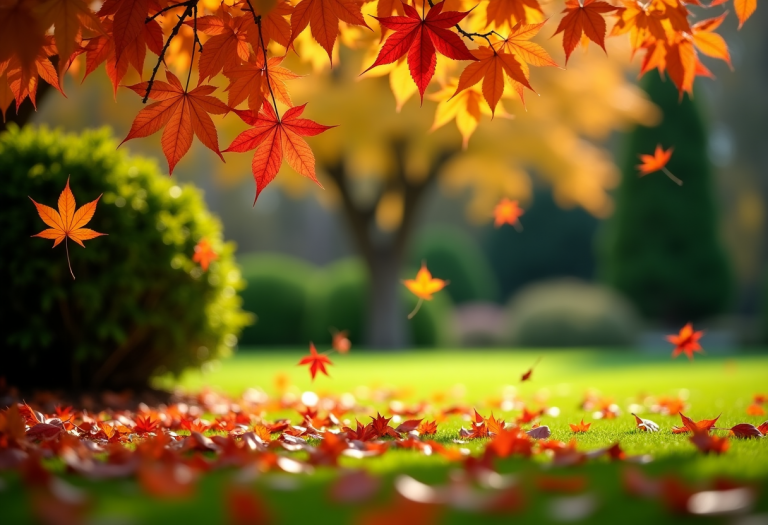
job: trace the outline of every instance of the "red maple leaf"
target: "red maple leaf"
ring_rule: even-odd
[[[704,431],[707,432],[715,425],[720,416],[709,420],[701,420],[697,422],[694,421],[680,412],[680,416],[684,427],[673,427],[673,433],[684,433],[690,431],[695,433]]]
[[[253,127],[243,132],[235,138],[225,152],[243,152],[256,148],[252,163],[252,170],[256,184],[256,192],[255,203],[260,193],[276,176],[284,157],[292,168],[321,186],[315,175],[315,160],[311,149],[302,136],[315,136],[335,126],[325,126],[308,119],[299,118],[303,112],[306,104],[289,108],[280,119],[275,110],[268,102],[264,101],[260,112],[235,110],[237,114],[247,123]]]
[[[302,358],[298,364],[298,366],[305,365],[310,365],[310,373],[313,381],[317,373],[320,372],[328,376],[329,375],[325,367],[333,364],[327,356],[323,354],[318,354],[313,343],[310,343],[310,355]]]
[[[339,32],[338,26],[340,21],[353,25],[368,27],[361,12],[361,3],[356,0],[302,0],[294,7],[291,17],[291,39],[288,45],[309,25],[313,37],[326,51],[331,61],[333,48]]]
[[[706,430],[694,431],[694,435],[689,438],[692,443],[703,453],[706,454],[713,453],[718,455],[724,453],[729,448],[730,444],[728,438],[724,438],[716,436],[710,436]]]
[[[553,36],[563,32],[563,46],[566,56],[566,65],[572,52],[581,40],[583,35],[597,44],[605,51],[604,43],[606,31],[606,22],[602,14],[620,9],[601,0],[584,0],[583,5],[577,0],[567,0],[563,13],[566,13]]]
[[[371,417],[372,421],[369,425],[373,434],[377,437],[389,436],[396,439],[400,437],[398,433],[392,428],[388,424],[391,418],[386,418],[382,416],[377,411],[377,417]]]
[[[521,378],[521,382],[524,382],[530,380],[533,371],[536,366],[540,361],[542,357],[539,357],[529,370],[522,374]],[[522,209],[520,214],[522,215]]]
[[[199,263],[201,267],[206,272],[210,263],[218,258],[218,254],[213,249],[211,245],[206,238],[202,238],[197,244],[194,249],[193,261]]]
[[[187,152],[191,146],[194,134],[207,147],[223,158],[219,149],[217,131],[209,114],[225,114],[230,110],[224,103],[210,94],[218,88],[208,85],[200,86],[188,92],[174,74],[166,70],[167,82],[154,80],[148,98],[158,101],[140,111],[133,123],[130,132],[123,142],[136,138],[145,137],[153,134],[165,127],[161,141],[162,148],[169,164],[169,174],[173,172],[174,167]],[[148,87],[147,81],[128,87],[143,97]]]
[[[665,167],[671,158],[674,148],[671,147],[665,151],[659,143],[657,145],[653,155],[643,154],[639,155],[642,164],[636,165],[641,177],[658,171],[662,171],[674,182],[680,186],[684,183]]]
[[[689,360],[693,360],[693,356],[694,352],[701,352],[703,350],[698,341],[703,336],[704,332],[702,331],[694,331],[691,323],[687,323],[680,331],[678,335],[670,335],[665,338],[676,347],[673,350],[672,357],[676,358],[679,354],[684,353],[688,356]]]
[[[411,75],[419,90],[422,102],[424,93],[435,72],[436,64],[436,52],[454,60],[478,60],[467,48],[459,36],[447,28],[457,25],[469,12],[448,11],[443,13],[444,1],[434,5],[423,19],[413,6],[403,3],[405,16],[375,17],[383,27],[394,31],[384,43],[376,60],[366,71],[380,65],[389,64],[407,54],[407,60]]]

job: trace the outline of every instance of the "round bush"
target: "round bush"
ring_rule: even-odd
[[[638,316],[628,301],[610,289],[572,279],[558,279],[529,285],[512,298],[508,306],[507,313],[509,322],[507,341],[515,346],[532,347],[622,346],[634,343],[638,329]]]
[[[222,242],[221,223],[207,211],[200,192],[190,185],[179,186],[170,178],[161,174],[155,162],[119,151],[108,130],[86,132],[79,136],[41,128],[11,128],[0,136],[0,171],[4,176],[0,191],[0,271],[5,277],[6,289],[0,308],[3,325],[3,374],[8,382],[22,387],[114,388],[143,387],[154,374],[173,373],[229,353],[249,316],[241,310],[237,292],[244,285],[233,257],[234,244]],[[54,208],[68,178],[79,206],[104,194],[88,227],[109,235],[86,242],[87,249],[68,243],[75,280],[70,276],[63,245],[51,250],[52,241],[30,237],[46,228],[28,197]],[[205,273],[192,259],[196,243],[205,236],[219,256]]]
[[[276,254],[253,254],[239,259],[247,285],[243,293],[243,308],[256,315],[256,323],[244,330],[241,339],[241,345],[279,346],[284,345],[306,345],[309,339],[305,328],[308,322],[308,286],[317,270],[310,264],[292,257]]]
[[[331,339],[331,329],[348,330],[350,341],[354,344],[364,344],[366,331],[366,313],[369,298],[367,273],[363,264],[358,259],[346,259],[331,264],[321,270],[312,294],[311,318],[309,324],[310,339],[319,344],[329,344]],[[446,345],[452,342],[452,326],[450,319],[452,312],[452,304],[449,297],[441,292],[431,301],[425,301],[419,313],[407,325],[410,330],[410,341],[414,346],[429,347]],[[412,310],[416,304],[417,299],[402,286],[403,315]],[[408,271],[407,275],[415,275],[417,268]]]
[[[412,265],[420,266],[421,261],[426,261],[432,274],[450,281],[450,285],[445,290],[455,304],[474,301],[496,301],[498,284],[488,262],[473,239],[457,228],[429,228],[417,237],[410,261]]]

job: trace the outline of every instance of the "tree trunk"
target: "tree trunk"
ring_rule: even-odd
[[[381,349],[405,348],[410,342],[406,324],[406,313],[402,308],[400,275],[399,274],[402,263],[402,255],[389,242],[385,249],[376,250],[377,256],[367,264],[369,272],[369,301],[367,313],[366,336],[366,342],[368,346]]]

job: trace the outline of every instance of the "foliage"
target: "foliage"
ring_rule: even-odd
[[[366,314],[369,298],[365,269],[359,261],[350,259],[336,262],[320,270],[312,302],[311,340],[324,344],[331,342],[331,328],[349,331],[348,338],[355,345],[360,345],[364,340],[366,329]],[[452,303],[442,294],[438,294],[430,301],[426,301],[418,314],[407,322],[413,346],[430,347],[450,343],[451,339],[450,317],[452,313]],[[410,311],[414,309],[418,300],[403,287],[401,295],[404,306]]]
[[[255,254],[242,257],[239,261],[247,286],[242,293],[244,310],[251,312],[256,316],[257,322],[244,330],[241,339],[243,345],[279,346],[284,345],[305,345],[310,338],[305,328],[311,316],[309,285],[317,271],[312,265],[291,257],[277,254]]]
[[[618,190],[616,213],[607,224],[602,244],[601,264],[604,281],[625,294],[646,318],[676,326],[724,312],[728,307],[732,289],[732,278],[725,252],[720,240],[711,166],[707,159],[707,140],[705,127],[696,104],[688,97],[679,103],[674,89],[655,75],[648,75],[644,81],[645,88],[664,113],[664,122],[657,128],[638,127],[626,138],[622,182]],[[658,173],[640,178],[637,173],[638,155],[652,151],[659,143],[666,147],[674,144],[675,150],[667,165],[670,171],[684,182],[680,188]]]
[[[633,308],[625,299],[609,289],[570,279],[543,281],[530,285],[516,294],[510,302],[508,308],[508,335],[510,344],[520,347],[554,347],[563,346],[578,347],[627,345],[632,343],[638,328],[638,320]]]
[[[499,284],[500,300],[505,301],[526,284],[544,279],[567,276],[587,280],[593,278],[595,262],[592,246],[598,223],[596,219],[581,209],[562,210],[548,190],[537,190],[534,195],[533,201],[520,219],[524,229],[520,232],[510,226],[496,229],[487,229],[483,244],[490,265]]]
[[[434,77],[444,89],[434,95],[443,105],[435,125],[443,125],[455,117],[466,138],[474,131],[483,111],[494,114],[503,95],[516,93],[524,103],[524,90],[532,90],[530,67],[557,66],[545,48],[531,40],[559,7],[532,0],[509,3],[491,0],[481,8],[471,0],[404,2],[385,0],[363,4],[345,0],[259,0],[240,2],[116,0],[106,2],[95,12],[80,0],[20,0],[0,7],[0,106],[4,112],[14,100],[17,106],[28,96],[34,104],[40,78],[61,91],[60,76],[85,55],[85,77],[104,62],[115,92],[131,67],[142,75],[148,50],[159,56],[148,81],[130,87],[144,100],[156,100],[138,114],[127,139],[148,136],[166,126],[161,142],[171,170],[190,148],[194,136],[221,157],[216,128],[209,114],[224,114],[231,110],[253,128],[248,147],[229,147],[230,152],[257,148],[252,169],[259,193],[275,177],[284,157],[295,170],[314,179],[314,155],[301,136],[310,128],[289,124],[296,112],[284,82],[297,76],[281,65],[280,56],[294,51],[317,63],[338,56],[337,40],[379,55],[370,68],[391,76],[395,95],[406,100],[418,90],[421,100]],[[642,73],[655,69],[670,76],[680,92],[691,92],[694,78],[710,74],[699,60],[699,53],[731,63],[726,43],[715,31],[726,15],[693,23],[695,16],[681,0],[654,0],[648,5],[635,0],[618,7],[600,0],[567,0],[555,33],[563,33],[562,45],[567,61],[578,43],[592,41],[604,49],[608,17],[615,19],[610,36],[627,35],[633,51],[644,54]],[[221,74],[228,79],[228,104],[235,106],[248,100],[248,110],[236,110],[212,96],[216,84],[207,84]],[[741,24],[754,10],[754,0],[733,0]],[[380,34],[368,30],[366,19],[375,12]],[[188,69],[184,88],[171,70]],[[164,64],[167,83],[157,77]],[[463,64],[446,64],[437,54]],[[192,73],[196,71],[197,87],[190,88]],[[277,101],[288,107],[281,117]],[[56,68],[49,59],[58,56]]]
[[[411,265],[415,266],[426,260],[432,273],[451,282],[444,290],[455,304],[473,301],[495,301],[497,292],[497,283],[483,253],[479,249],[474,240],[458,228],[446,228],[434,227],[425,230],[416,237],[410,259]]]
[[[114,150],[116,145],[106,130],[75,135],[35,128],[12,129],[0,136],[0,168],[5,182],[0,190],[1,272],[7,276],[6,299],[0,307],[4,328],[4,375],[11,384],[85,387],[109,384],[113,388],[141,385],[155,372],[177,372],[213,358],[229,354],[248,318],[239,308],[242,279],[232,256],[234,245],[222,242],[221,225],[206,209],[199,191],[188,185],[181,187],[160,174],[155,163]],[[20,206],[30,194],[42,202],[55,202],[70,176],[77,194],[94,198],[103,192],[98,211],[90,223],[95,230],[108,233],[86,249],[71,244],[72,267],[78,279],[73,281],[59,251],[51,251],[49,243],[29,238],[43,226],[32,205]],[[201,237],[207,237],[220,256],[205,274],[192,260],[195,245]]]

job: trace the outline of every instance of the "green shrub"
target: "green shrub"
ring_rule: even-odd
[[[637,315],[629,302],[612,290],[573,279],[558,279],[529,285],[513,297],[508,306],[508,340],[511,345],[525,347],[573,347],[596,346],[622,346],[634,343],[638,328]]]
[[[310,327],[310,339],[319,344],[329,344],[331,337],[331,328],[349,331],[350,341],[357,346],[365,341],[366,329],[366,314],[369,297],[367,273],[362,263],[355,259],[346,259],[329,265],[320,271],[312,296]],[[411,343],[415,346],[428,347],[445,345],[452,342],[450,317],[452,313],[452,304],[446,294],[441,293],[434,296],[433,300],[424,303],[418,315],[408,322]],[[402,286],[403,312],[411,311],[416,306],[416,298]],[[414,276],[417,268],[406,273]]]
[[[621,183],[616,195],[616,212],[607,224],[602,244],[601,273],[604,281],[628,297],[645,317],[672,326],[676,326],[721,314],[727,310],[733,288],[733,281],[725,250],[720,241],[711,165],[708,159],[706,128],[696,104],[688,96],[679,102],[677,91],[671,82],[663,82],[656,72],[644,76],[643,85],[651,98],[663,111],[664,121],[655,128],[639,126],[626,137]],[[680,188],[660,172],[643,177],[637,175],[638,154],[651,154],[658,143],[666,148],[675,147],[667,168],[684,182]]]
[[[3,326],[3,373],[9,383],[24,387],[143,387],[154,373],[173,373],[229,353],[249,316],[240,310],[239,289],[244,285],[233,257],[234,245],[222,242],[221,223],[207,211],[200,192],[190,185],[179,186],[170,178],[161,174],[155,162],[118,151],[107,129],[75,135],[45,129],[11,127],[0,136],[0,171],[4,178],[0,190],[0,270],[6,282],[0,310]],[[86,250],[69,242],[72,265],[77,281],[70,276],[63,247],[51,250],[52,241],[29,237],[45,228],[28,197],[54,207],[68,177],[79,206],[104,194],[88,227],[109,235],[88,241]],[[205,273],[191,259],[196,243],[205,236],[220,256]]]
[[[433,275],[450,281],[450,285],[445,290],[455,304],[473,301],[496,301],[498,285],[492,270],[483,254],[473,239],[457,228],[431,228],[420,234],[414,243],[415,248],[412,252],[410,259],[411,265],[418,266],[423,261],[427,261],[428,266]]]
[[[276,254],[253,254],[239,259],[247,286],[243,293],[243,308],[256,315],[256,323],[244,330],[241,339],[241,344],[246,345],[274,346],[287,345],[305,345],[309,339],[306,329],[309,320],[308,315],[309,285],[317,272],[314,266],[292,257]]]

